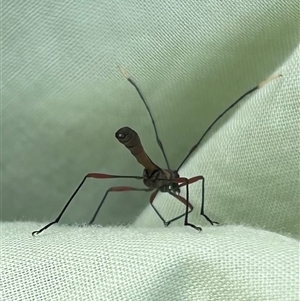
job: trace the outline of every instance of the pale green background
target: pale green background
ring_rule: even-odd
[[[114,137],[115,130],[125,125],[133,127],[140,135],[146,150],[155,162],[164,168],[164,162],[156,144],[148,115],[135,91],[118,72],[116,66],[120,64],[132,75],[144,93],[152,110],[171,165],[176,168],[190,148],[216,116],[243,93],[271,74],[287,60],[299,43],[299,1],[265,1],[247,2],[225,1],[207,2],[203,1],[183,2],[139,3],[135,1],[113,2],[94,2],[2,1],[2,157],[1,161],[2,181],[2,221],[27,220],[44,222],[55,218],[86,172],[97,171],[107,173],[141,175],[142,169]],[[231,130],[240,133],[239,139],[231,142],[237,149],[228,151],[239,159],[225,166],[216,160],[210,161],[211,175],[199,164],[194,172],[206,175],[208,211],[214,218],[224,223],[254,223],[246,220],[254,199],[258,203],[281,196],[276,201],[290,208],[282,222],[265,228],[290,233],[294,236],[299,235],[299,180],[298,125],[296,119],[280,120],[278,139],[271,139],[273,144],[260,145],[248,152],[249,148],[238,148],[256,141],[255,132],[242,130],[261,110],[256,107],[254,111],[249,109],[245,123]],[[63,223],[88,222],[107,187],[113,185],[143,185],[135,182],[119,181],[88,181],[62,220]],[[111,196],[97,222],[103,224],[132,223],[148,204],[148,195],[129,194],[125,196]],[[270,91],[259,98],[272,106],[271,101],[282,89],[284,78],[275,82]],[[260,185],[254,177],[265,172],[267,166],[272,176],[265,178],[269,193],[265,196],[265,185]],[[230,203],[240,186],[248,200],[244,203]],[[285,106],[288,112],[300,109],[294,97],[291,103],[287,97]],[[232,171],[239,171],[241,176],[247,174],[250,169],[252,175],[237,183]],[[277,120],[275,116],[267,120],[269,127],[277,127]],[[220,212],[219,201],[230,213]],[[216,199],[212,192],[218,190],[223,194]],[[226,190],[221,190],[222,182],[226,177]],[[264,210],[258,224],[268,215]],[[265,138],[274,133],[265,132]],[[263,154],[261,162],[255,160]],[[277,160],[277,154],[285,154]],[[256,206],[256,212],[263,212]]]
[[[155,1],[6,1],[2,2],[2,80],[1,201],[2,207],[1,238],[1,272],[0,291],[6,301],[43,300],[149,300],[199,301],[218,300],[269,301],[296,300],[299,295],[299,100],[299,56],[299,1]],[[106,227],[72,227],[54,226],[39,236],[32,238],[31,233],[56,216],[86,172],[93,171],[140,174],[142,170],[127,150],[115,140],[114,133],[120,126],[129,125],[139,132],[146,150],[154,161],[163,165],[163,160],[155,141],[149,118],[135,91],[117,71],[117,64],[122,64],[140,85],[151,107],[172,166],[176,167],[191,146],[220,112],[247,90],[274,72],[281,72],[283,77],[272,82],[252,95],[223,119],[180,171],[184,176],[205,175],[207,211],[210,217],[219,221],[222,226],[210,227],[199,215],[200,185],[191,186],[191,201],[196,208],[189,219],[203,227],[202,234],[182,225],[182,220],[166,230],[148,204],[147,195],[127,193],[109,199],[97,221]],[[107,187],[124,181],[92,181],[87,182],[61,223],[76,223],[88,221]],[[183,211],[181,203],[160,194],[155,203],[167,218]],[[130,228],[106,226],[120,222],[133,224]]]

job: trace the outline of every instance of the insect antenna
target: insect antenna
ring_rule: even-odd
[[[118,68],[123,76],[132,84],[138,93],[146,108],[148,112],[154,129],[157,143],[162,152],[162,153],[168,169],[170,169],[169,163],[167,157],[162,143],[160,139],[159,138],[157,129],[156,124],[153,117],[149,107],[136,83],[134,82],[126,72],[124,68],[120,66],[118,66]]]
[[[245,93],[232,104],[215,119],[200,138],[197,143],[193,146],[189,152],[183,160],[178,167],[176,171],[178,172],[178,171],[189,157],[195,150],[199,145],[205,136],[220,118],[224,115],[232,108],[244,98],[248,95],[257,90],[263,86],[270,81],[279,77],[283,75],[279,74],[272,76],[266,80],[262,82],[255,87],[251,89]]]

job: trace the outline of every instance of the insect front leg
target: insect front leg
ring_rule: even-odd
[[[100,173],[88,173],[83,179],[80,183],[67,202],[55,220],[49,223],[39,230],[32,232],[32,236],[36,236],[54,224],[58,223],[60,220],[62,216],[72,201],[85,182],[88,178],[101,179],[120,178],[125,178],[141,180],[144,178],[140,176],[131,176],[115,175]],[[103,202],[105,200],[102,200],[102,204]],[[126,187],[129,188],[131,187]]]

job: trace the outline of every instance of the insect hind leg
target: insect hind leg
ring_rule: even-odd
[[[203,176],[201,175],[200,175],[188,179],[184,182],[179,185],[179,188],[185,186],[186,186],[186,199],[183,198],[179,196],[175,196],[175,195],[173,196],[179,199],[179,200],[182,199],[186,202],[186,207],[188,207],[189,201],[189,192],[188,194],[189,185],[201,180],[202,184],[202,200],[201,204],[200,215],[204,216],[208,222],[212,225],[216,225],[220,223],[211,220],[204,212],[204,188],[205,180]],[[191,226],[192,227],[197,230],[201,231],[201,227],[196,226],[188,222],[188,215],[186,212],[185,217],[185,225]]]
[[[150,197],[150,204],[158,216],[162,221],[165,227],[167,227],[173,222],[185,216],[187,214],[185,213],[184,213],[168,221],[167,222],[153,204],[153,202],[159,190],[160,189],[158,189],[154,191]],[[176,198],[180,201],[185,205],[186,205],[186,202],[184,198],[177,198],[178,195],[177,192],[179,189],[177,185],[177,189],[176,189],[174,194],[173,190],[174,191],[172,187],[164,192],[167,192],[172,196]],[[193,211],[193,206],[190,204],[189,203],[189,209],[188,214]]]
[[[97,209],[92,218],[88,224],[88,225],[92,225],[94,222],[101,208],[109,193],[113,192],[117,192],[136,191],[141,191],[148,192],[153,190],[154,189],[146,188],[138,188],[126,186],[115,186],[109,188],[104,195],[100,203],[97,208]]]
[[[198,176],[202,178],[199,179],[202,180],[202,197],[201,197],[202,199],[201,204],[200,215],[204,216],[207,221],[212,225],[218,225],[219,223],[215,221],[213,221],[205,214],[204,209],[204,203],[205,197],[204,199],[205,191],[205,178],[202,176]]]
[[[186,206],[186,210],[185,213],[170,221],[172,221],[176,220],[182,217],[185,217],[184,225],[187,226],[189,226],[200,232],[203,229],[199,226],[197,226],[188,222],[188,214],[192,212],[193,208],[192,204],[188,202],[188,193],[187,195],[187,199],[183,198],[183,197],[172,192],[169,192],[170,196],[171,195],[180,201]]]

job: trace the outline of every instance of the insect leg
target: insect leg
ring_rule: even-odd
[[[186,186],[186,197],[185,202],[186,200],[186,206],[185,217],[184,224],[185,226],[189,226],[200,232],[203,229],[199,226],[197,226],[188,222],[188,218],[189,210],[188,212],[189,205],[188,207],[189,201],[189,184],[191,184],[194,182],[198,181],[201,178],[197,177],[193,177],[195,178],[185,179],[185,182],[178,186],[181,186],[179,187]],[[176,198],[179,199],[179,197],[183,199],[185,199],[184,198],[178,195],[176,195]]]
[[[176,194],[171,191],[168,192],[168,193],[177,199],[181,202],[186,206],[186,208],[188,207],[190,209],[187,214],[191,213],[193,211],[193,207],[191,203],[189,203],[186,199],[181,196]],[[186,216],[186,212],[184,213],[179,216],[174,218],[167,222],[167,226],[168,225],[172,222],[179,219],[180,218]]]
[[[150,204],[158,216],[163,222],[166,227],[169,225],[162,216],[159,212],[155,207],[153,204],[153,202],[156,196],[159,191],[157,188],[151,195],[150,198],[149,203],[150,201]]]
[[[185,214],[185,213],[168,221],[165,220],[160,213],[153,204],[153,202],[159,190],[157,188],[152,194],[150,198],[150,204],[156,213],[163,222],[166,227],[170,225],[169,224],[178,219],[186,215]],[[173,193],[170,191],[168,191],[168,193],[176,198],[180,201],[185,205],[186,205],[186,200],[183,198],[177,198],[177,195]],[[188,205],[190,209],[189,214],[193,209],[193,208],[192,204],[189,203]]]
[[[185,186],[186,186],[186,199],[178,195],[174,194],[172,195],[181,201],[186,204],[185,220],[184,225],[186,225],[190,226],[199,231],[203,230],[200,228],[202,227],[196,226],[188,222],[188,218],[189,210],[188,212],[189,204],[189,184],[192,184],[200,180],[202,180],[202,195],[201,214],[202,215],[213,225],[219,223],[211,221],[204,213],[204,177],[200,175],[199,175],[186,180],[178,185],[179,188]],[[174,179],[177,180],[179,179]]]
[[[200,215],[204,216],[208,222],[210,222],[211,225],[218,224],[220,223],[211,220],[204,212],[204,198],[205,192],[204,194],[205,180],[203,176],[202,177],[202,200],[201,204]]]
[[[89,225],[93,224],[93,223],[97,216],[107,196],[110,192],[116,192],[133,191],[144,191],[146,192],[151,191],[154,189],[146,188],[138,188],[123,186],[119,186],[117,187],[112,187],[107,190],[98,207],[90,222],[89,221]]]
[[[208,222],[212,225],[218,224],[220,223],[211,220],[204,212],[204,206],[205,186],[205,180],[203,176],[200,175],[189,179],[189,184],[191,184],[200,180],[202,181],[202,191],[201,204],[200,215],[204,216]],[[183,183],[178,186],[180,187],[184,186],[187,184]]]
[[[59,222],[63,214],[73,199],[83,185],[87,178],[105,179],[112,178],[126,178],[139,179],[143,179],[143,177],[139,176],[130,176],[114,175],[98,173],[88,173],[83,179],[69,199],[56,219],[37,231],[32,232],[32,235],[35,236],[39,234],[54,224]]]

